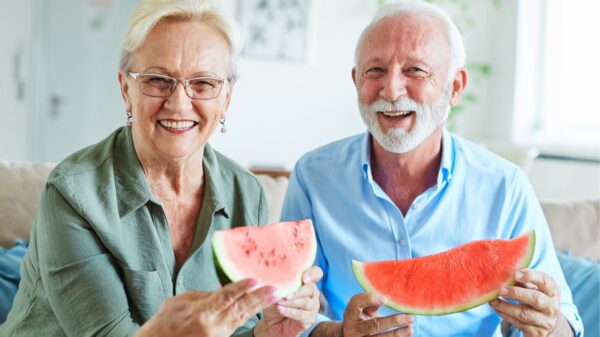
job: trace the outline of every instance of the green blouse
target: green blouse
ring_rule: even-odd
[[[165,213],[160,203],[150,190],[134,148],[130,129],[125,127],[117,130],[103,141],[69,156],[52,171],[41,197],[40,209],[32,228],[30,245],[21,267],[21,282],[7,321],[0,328],[0,336],[130,336],[157,311],[160,304],[169,297],[192,290],[213,291],[226,281],[218,272],[213,259],[210,240],[213,230],[239,226],[262,225],[267,221],[268,211],[263,191],[259,181],[249,172],[206,145],[203,160],[205,183],[204,199],[195,232],[190,256],[178,272]],[[234,336],[252,336],[257,317],[237,330]]]

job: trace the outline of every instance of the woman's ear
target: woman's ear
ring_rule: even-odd
[[[128,92],[129,88],[129,84],[126,79],[127,75],[120,71],[118,74],[118,80],[120,85],[121,93],[123,99],[125,103],[127,112],[131,112],[132,110],[132,106],[131,99]]]
[[[231,100],[232,94],[236,80],[234,79],[232,79],[228,81],[226,90],[227,90],[225,99],[224,108],[224,112],[228,110]]]
[[[458,104],[467,84],[467,72],[465,68],[460,68],[457,72],[452,83],[452,92],[450,102],[451,106],[454,106]]]

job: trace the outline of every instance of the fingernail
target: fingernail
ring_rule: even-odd
[[[516,280],[520,280],[522,279],[524,275],[523,272],[520,271],[516,271],[515,274],[515,278]]]
[[[251,287],[253,287],[258,284],[258,280],[257,280],[253,278],[252,278],[248,280],[248,285]]]
[[[269,294],[273,294],[275,293],[277,289],[275,287],[271,286],[267,286],[267,293]]]
[[[279,301],[279,298],[277,296],[273,295],[271,295],[268,300],[269,305],[270,304],[274,304]]]
[[[308,275],[303,278],[303,283],[305,284],[310,282],[311,280],[310,275],[309,277]]]
[[[286,310],[287,309],[283,306],[279,305],[277,307],[280,313],[284,313]]]
[[[386,297],[379,295],[377,299],[378,302],[384,304],[385,304],[387,300]]]
[[[501,295],[503,296],[508,295],[509,292],[507,288],[506,287],[503,287],[502,289],[501,287],[500,294]]]

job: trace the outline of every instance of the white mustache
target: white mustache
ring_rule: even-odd
[[[423,106],[408,97],[404,96],[393,102],[390,102],[383,99],[379,99],[367,106],[367,110],[371,113],[376,113],[380,111],[419,111]]]

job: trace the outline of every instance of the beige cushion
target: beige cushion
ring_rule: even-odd
[[[268,223],[278,222],[279,220],[288,183],[288,179],[285,177],[277,177],[275,178],[267,175],[259,174],[257,176],[262,185],[264,189],[267,201],[269,208],[269,218]]]
[[[0,246],[6,247],[12,246],[17,238],[28,240],[31,225],[38,208],[40,194],[49,173],[54,165],[25,162],[18,162],[10,163],[0,161]]]
[[[25,162],[16,162],[10,163],[0,161],[0,246],[5,247],[12,246],[17,238],[28,240],[31,225],[38,209],[40,194],[49,173],[54,165],[48,164]],[[264,188],[266,197],[270,212],[269,223],[278,222],[288,181],[284,176],[275,178],[265,175],[256,175]]]
[[[11,246],[17,238],[28,240],[30,228],[38,208],[40,194],[49,173],[54,165],[27,162],[11,163],[0,161],[0,246],[6,247]],[[575,201],[548,201],[542,202],[542,207],[552,233],[555,245],[559,249],[572,251],[574,255],[589,257],[597,260],[600,259],[600,202],[596,200],[579,200]],[[260,174],[256,175],[263,186],[270,211],[269,223],[278,221],[289,179],[282,177],[274,178],[270,176]]]
[[[556,248],[560,250],[570,250],[574,255],[588,257],[596,260],[600,260],[600,200],[575,200],[573,201],[545,201],[541,203],[545,216],[551,231],[553,240]]]

